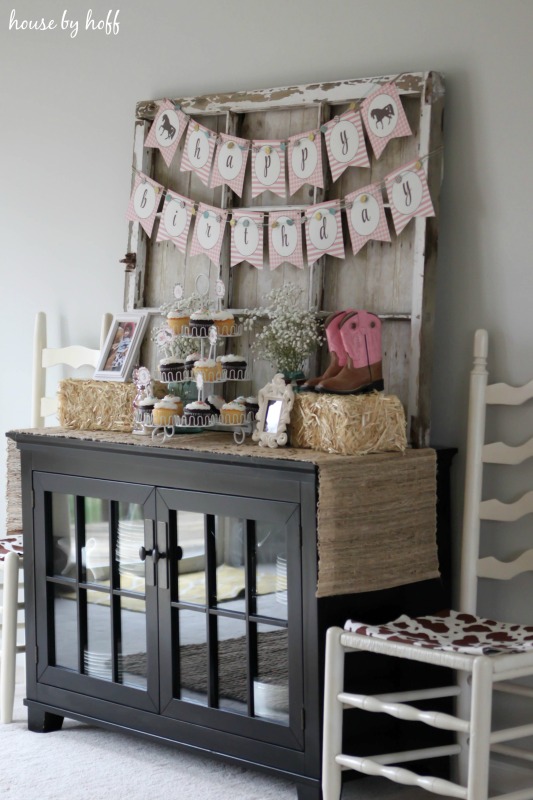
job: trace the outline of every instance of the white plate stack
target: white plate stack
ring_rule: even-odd
[[[140,547],[144,544],[144,520],[132,521],[128,521],[120,520],[118,526],[116,556],[119,566],[119,574],[129,574],[144,575],[144,565],[139,556]]]

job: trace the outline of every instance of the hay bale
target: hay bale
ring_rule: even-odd
[[[367,395],[335,395],[308,393],[300,393],[296,395],[293,409],[291,413],[290,438],[291,446],[311,449],[331,453],[353,455],[391,451],[403,451],[407,448],[405,412],[398,397],[375,392]]]
[[[131,432],[133,427],[133,401],[137,391],[135,385],[131,383],[94,380],[84,380],[70,378],[60,381],[58,392],[58,411],[57,416],[62,427],[77,430],[102,430],[126,432]]]

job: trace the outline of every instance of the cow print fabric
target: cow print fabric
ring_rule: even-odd
[[[14,552],[21,556],[23,555],[23,538],[22,534],[16,534],[0,539],[0,562],[3,562],[8,552]]]
[[[455,611],[450,611],[441,615],[410,618],[404,615],[392,622],[383,625],[371,626],[351,620],[347,621],[344,627],[346,631],[380,639],[384,639],[421,648],[457,652],[476,655],[485,654],[525,652],[533,648],[533,626],[505,623]]]

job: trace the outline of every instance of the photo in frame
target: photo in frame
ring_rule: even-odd
[[[148,313],[139,311],[131,311],[115,315],[98,361],[93,379],[125,382],[130,378],[148,321]]]
[[[287,427],[290,421],[290,414],[294,404],[294,392],[292,386],[286,383],[283,375],[279,373],[274,376],[273,380],[258,392],[259,409],[256,415],[256,427],[252,435],[253,440],[258,442],[260,446],[273,448],[286,445],[288,441]]]

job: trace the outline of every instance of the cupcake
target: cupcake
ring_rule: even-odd
[[[225,402],[224,398],[220,396],[214,395],[209,395],[207,398],[207,402],[210,407],[211,411],[214,415],[219,416],[221,409]]]
[[[159,367],[161,379],[164,382],[179,381],[183,380],[185,364],[184,360],[173,356],[167,358],[161,359],[159,363]]]
[[[138,401],[134,401],[135,418],[139,423],[150,424],[151,416],[146,416],[152,414],[157,398],[149,396]]]
[[[177,310],[171,311],[167,314],[167,321],[168,327],[172,330],[174,334],[182,334],[188,332],[189,320],[189,315],[182,311]]]
[[[219,335],[232,335],[235,329],[234,324],[234,315],[228,311],[217,311],[212,314],[213,322]]]
[[[257,397],[250,396],[245,398],[244,404],[247,412],[251,414],[251,418],[254,419],[259,409],[259,405]]]
[[[171,395],[167,395],[161,400],[155,403],[152,414],[152,417],[154,425],[170,425],[174,423],[174,417],[183,415],[183,406],[182,401],[178,397]]]
[[[193,373],[194,363],[201,358],[201,354],[199,352],[195,352],[186,357],[184,367],[185,365],[185,376],[191,378]]]
[[[192,423],[201,426],[209,425],[212,421],[212,413],[209,404],[204,401],[197,400],[187,404],[184,410],[184,416],[188,423]]]
[[[222,423],[227,424],[242,424],[245,420],[245,406],[241,403],[233,401],[223,405],[220,411],[220,418]]]
[[[244,379],[247,367],[247,362],[245,358],[239,355],[230,354],[219,357],[222,367],[225,371],[225,377],[229,380],[237,380]]]
[[[207,337],[209,332],[209,327],[213,325],[213,321],[212,314],[207,311],[198,311],[190,315],[189,329],[190,335],[201,337]]]
[[[200,359],[194,362],[193,374],[195,377],[202,375],[205,382],[214,382],[222,379],[222,365],[220,362],[213,359]]]

